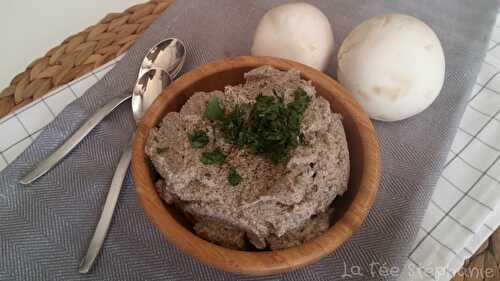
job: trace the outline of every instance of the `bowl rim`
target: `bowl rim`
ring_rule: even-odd
[[[380,179],[380,151],[378,141],[372,124],[368,116],[350,94],[337,82],[325,74],[308,66],[290,60],[268,57],[241,56],[221,59],[198,67],[188,72],[172,83],[155,101],[139,124],[133,146],[132,168],[134,181],[138,198],[149,219],[165,237],[169,242],[173,244],[180,250],[204,263],[225,271],[253,275],[263,275],[279,273],[294,270],[315,262],[332,252],[350,238],[355,231],[359,228],[366,217],[375,199]],[[180,93],[187,89],[192,82],[204,77],[214,75],[232,68],[247,67],[254,68],[263,65],[270,65],[279,69],[287,69],[294,68],[300,71],[303,77],[310,80],[314,77],[313,82],[325,88],[334,88],[330,92],[336,95],[346,95],[344,105],[351,114],[355,125],[358,129],[364,151],[371,151],[363,155],[363,170],[358,191],[342,216],[329,228],[327,232],[301,245],[281,250],[260,252],[235,250],[216,245],[197,236],[177,221],[167,209],[154,187],[151,177],[143,176],[149,174],[149,168],[144,150],[146,139],[150,129],[154,124],[151,112],[159,112]],[[156,213],[152,213],[151,207],[157,208]]]

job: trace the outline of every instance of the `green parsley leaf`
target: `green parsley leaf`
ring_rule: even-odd
[[[293,111],[301,115],[304,113],[310,101],[310,97],[307,94],[302,88],[298,88],[294,93],[294,101],[287,105],[288,109]]]
[[[193,148],[201,148],[205,146],[205,145],[209,143],[209,138],[205,132],[201,130],[196,130],[191,133],[188,133],[188,138]]]
[[[224,161],[226,157],[223,153],[219,148],[217,148],[211,152],[203,152],[200,158],[200,162],[205,165],[219,164],[220,163],[224,162]]]
[[[299,136],[299,143],[302,145],[306,145],[305,135],[302,133],[300,133]]]
[[[236,105],[234,109],[222,120],[217,122],[216,127],[222,130],[225,141],[236,146],[241,149],[245,144],[245,134],[244,129],[245,117],[245,113],[240,105]]]
[[[245,140],[253,153],[260,154],[271,160],[272,163],[279,164],[288,161],[289,157],[289,151],[302,143],[301,139],[300,124],[303,118],[303,115],[311,99],[303,89],[299,88],[294,92],[294,101],[285,106],[283,98],[273,91],[274,96],[258,96],[249,117],[249,124],[245,132]]]
[[[227,180],[228,178],[228,182],[233,186],[234,186],[238,185],[241,181],[241,177],[237,172],[235,168],[231,167],[229,170]]]
[[[288,104],[284,104],[284,97],[273,90],[273,96],[266,96],[260,95],[256,97],[255,102],[250,110],[245,111],[241,106],[237,105],[229,114],[225,114],[218,98],[214,96],[208,103],[204,115],[206,118],[215,122],[213,126],[221,131],[226,142],[234,145],[238,148],[248,147],[252,153],[260,154],[269,159],[274,164],[284,163],[288,161],[290,151],[300,145],[305,145],[305,138],[300,129],[300,125],[305,111],[310,102],[310,98],[302,88],[298,88],[294,93],[294,100]],[[216,151],[203,154],[201,161],[208,164],[219,163],[225,159],[213,161],[213,154]],[[221,158],[226,158],[223,154]]]
[[[212,121],[223,120],[225,115],[223,108],[218,97],[214,96],[207,104],[204,114],[204,117]]]
[[[166,148],[157,148],[157,153],[160,154],[164,152],[168,151],[168,147],[164,147]]]

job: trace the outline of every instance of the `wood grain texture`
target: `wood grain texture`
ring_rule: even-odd
[[[471,280],[488,281],[500,281],[500,229],[497,229],[479,248],[469,259],[465,260],[463,267],[456,274],[451,281],[467,281]]]
[[[134,144],[132,164],[134,180],[140,201],[150,219],[169,241],[179,249],[205,263],[222,270],[253,275],[261,275],[277,273],[293,270],[312,263],[335,250],[357,230],[367,215],[374,201],[378,188],[380,173],[380,164],[379,145],[372,124],[367,115],[349,94],[335,81],[323,73],[301,64],[286,60],[266,57],[237,57],[220,60],[200,67],[184,75],[163,92],[150,108],[140,123]],[[348,190],[335,204],[336,213],[334,223],[326,233],[300,246],[276,251],[241,251],[225,248],[206,241],[195,235],[183,222],[176,210],[164,204],[154,188],[154,179],[144,151],[145,143],[149,130],[158,124],[167,112],[178,111],[194,92],[201,91],[223,90],[224,86],[240,84],[244,81],[242,74],[261,65],[270,65],[283,70],[294,68],[300,71],[304,79],[312,81],[318,93],[329,101],[333,111],[342,114],[350,153],[351,170]]]

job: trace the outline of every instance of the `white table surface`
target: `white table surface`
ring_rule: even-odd
[[[44,55],[46,51],[57,45],[67,37],[96,23],[108,13],[113,12],[121,12],[132,5],[145,2],[145,0],[107,0],[103,1],[97,0],[0,0],[0,33],[1,37],[0,52],[0,60],[2,64],[0,75],[0,89],[6,87],[15,74],[22,72],[33,60]]]

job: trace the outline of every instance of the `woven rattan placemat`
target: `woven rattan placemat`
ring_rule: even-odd
[[[173,0],[152,0],[145,3],[132,6],[120,13],[110,13],[97,23],[74,35],[67,38],[59,45],[48,51],[44,56],[33,61],[25,70],[14,77],[9,86],[0,92],[0,118],[17,109],[48,93],[52,89],[71,81],[94,69],[125,52],[150,25],[170,4]]]
[[[59,45],[51,49],[42,57],[35,60],[27,66],[26,70],[14,77],[9,86],[0,92],[0,118],[17,109],[28,104],[59,86],[67,83],[87,73],[124,53],[164,10],[171,4],[173,0],[153,0],[133,6],[120,13],[110,13],[97,23],[74,35],[67,38]],[[497,230],[465,264],[461,271],[451,281],[483,280],[490,281],[500,281],[500,273],[498,265],[500,264],[500,230]],[[496,272],[490,277],[480,277],[470,272],[485,272],[486,268]]]

